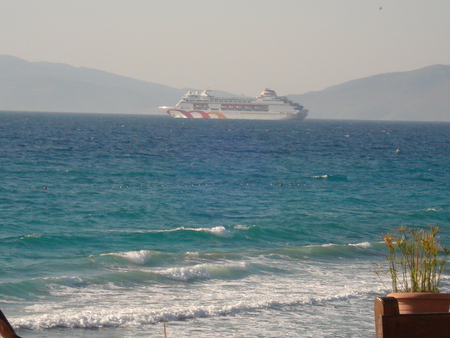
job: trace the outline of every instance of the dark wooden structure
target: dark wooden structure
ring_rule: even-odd
[[[15,332],[13,328],[8,321],[6,317],[0,309],[0,338],[20,338]]]
[[[375,297],[375,318],[376,338],[417,338],[421,337],[430,338],[450,338],[450,313],[431,313],[409,314],[399,314],[399,309],[397,300],[392,297]]]

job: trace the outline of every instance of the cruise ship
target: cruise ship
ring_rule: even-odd
[[[292,102],[285,97],[279,97],[273,89],[265,89],[260,95],[255,98],[242,96],[234,97],[217,97],[212,95],[210,90],[206,90],[202,92],[189,92],[182,97],[175,107],[168,107],[164,106],[159,108],[164,109],[170,117],[175,118],[240,119],[269,120],[284,120],[289,119],[302,120],[307,116],[308,112],[304,107],[297,103]]]

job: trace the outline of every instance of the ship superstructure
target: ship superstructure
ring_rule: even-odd
[[[168,115],[174,118],[207,118],[230,119],[243,119],[272,120],[293,119],[302,120],[307,116],[308,112],[304,107],[297,103],[291,101],[284,97],[279,97],[273,89],[266,89],[256,98],[242,96],[234,97],[217,97],[212,95],[210,90],[206,90],[202,92],[189,92],[182,97],[175,107],[159,107],[167,111]]]

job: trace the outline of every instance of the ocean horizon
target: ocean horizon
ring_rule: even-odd
[[[385,265],[385,248],[381,235],[400,226],[418,227],[439,226],[442,244],[450,246],[450,123],[334,120],[271,121],[199,119],[172,119],[165,116],[69,113],[4,112],[0,113],[0,209],[1,215],[0,258],[0,308],[21,337],[163,337],[163,325],[170,337],[374,337],[373,297],[389,294],[374,272],[379,264]],[[442,292],[450,292],[450,270],[447,266],[442,279]]]

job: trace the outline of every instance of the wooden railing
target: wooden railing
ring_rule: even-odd
[[[429,338],[446,338],[450,337],[450,313],[431,313],[409,314],[399,314],[399,309],[397,300],[392,297],[376,297],[374,309],[375,315],[375,320],[376,338],[416,338],[420,337]]]

